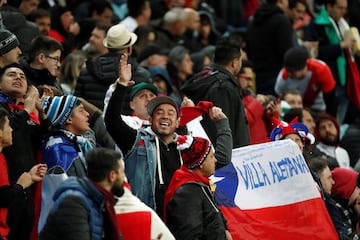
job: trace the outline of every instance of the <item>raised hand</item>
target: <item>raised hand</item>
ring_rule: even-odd
[[[210,108],[209,111],[209,115],[211,120],[215,122],[216,121],[226,118],[226,115],[223,113],[221,108],[217,107],[213,106],[215,107]]]
[[[135,84],[135,82],[131,80],[132,75],[131,68],[131,64],[128,64],[128,55],[126,54],[122,54],[120,58],[118,69],[119,73],[119,77],[117,80],[118,84],[120,84],[124,86],[130,86],[134,84]]]
[[[194,102],[189,98],[185,96],[183,99],[182,104],[181,102],[181,106],[195,106]]]
[[[24,110],[28,112],[29,114],[35,110],[36,108],[36,102],[39,98],[39,93],[36,87],[32,86],[28,88],[28,90],[24,99]]]

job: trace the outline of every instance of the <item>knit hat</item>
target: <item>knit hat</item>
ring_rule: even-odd
[[[312,145],[315,141],[315,137],[310,133],[309,132],[307,126],[302,123],[298,122],[297,123],[298,119],[297,117],[293,119],[290,123],[285,122],[273,117],[272,120],[276,127],[271,131],[270,136],[271,141],[275,141],[283,139],[286,135],[293,133],[297,134],[298,135],[302,138],[306,138],[311,141],[310,142]]]
[[[134,96],[140,91],[144,89],[150,90],[152,92],[156,95],[158,94],[158,90],[153,84],[144,82],[140,82],[132,87],[130,94],[130,99],[133,100]]]
[[[332,195],[345,199],[349,199],[354,190],[357,185],[357,184],[359,173],[353,170],[344,168],[343,168],[338,167],[333,170],[332,171],[332,177],[335,183],[332,187]]]
[[[181,112],[180,117],[180,126],[185,126],[187,123],[201,115],[209,113],[209,109],[213,107],[213,103],[211,102],[205,101],[201,101],[195,106],[185,106],[181,107],[180,112]]]
[[[1,56],[7,53],[13,49],[19,46],[19,42],[17,38],[14,34],[9,31],[4,29],[0,29],[0,56]]]
[[[306,60],[307,60],[309,56],[307,50],[303,47],[292,47],[294,48],[290,48],[284,55],[284,59],[283,64],[286,70],[291,72],[301,70],[305,68],[306,64]]]
[[[179,110],[178,106],[175,101],[171,98],[167,96],[159,96],[157,97],[152,99],[148,104],[147,109],[149,116],[152,116],[153,114],[153,112],[159,105],[164,104],[169,104],[175,107],[175,108],[177,112],[178,117],[179,115]]]
[[[71,116],[73,112],[77,105],[78,100],[79,101],[78,97],[72,96],[73,95],[70,95],[66,96],[61,96],[49,97],[45,98],[45,99],[42,104],[42,108],[50,121],[51,121],[54,127],[58,127],[61,128],[65,125],[67,121]]]
[[[183,161],[183,165],[189,169],[193,169],[199,166],[203,163],[210,152],[211,146],[210,142],[206,139],[200,137],[196,137],[188,136],[182,135],[184,136],[178,136],[177,139],[177,149],[180,150],[181,156]]]

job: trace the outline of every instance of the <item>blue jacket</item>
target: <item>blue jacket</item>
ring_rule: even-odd
[[[39,239],[44,239],[48,240],[55,239],[81,239],[85,240],[89,239],[96,240],[101,240],[103,236],[103,214],[104,196],[86,177],[82,178],[70,177],[57,189],[53,198],[55,203],[47,219],[47,221],[42,231],[41,231]]]
[[[133,193],[139,198],[147,205],[155,210],[155,172],[157,163],[156,162],[156,152],[159,147],[156,143],[156,137],[154,133],[148,128],[146,129],[139,129],[133,148],[129,152],[126,157],[125,166],[125,172],[127,177]]]
[[[63,135],[54,135],[43,141],[42,148],[43,162],[47,164],[48,168],[48,172],[58,172],[61,168],[61,172],[65,172],[70,176],[76,176],[81,177],[86,175],[86,169],[85,165],[81,161],[79,157],[79,153],[75,142],[71,140]],[[74,162],[78,161],[78,163]]]

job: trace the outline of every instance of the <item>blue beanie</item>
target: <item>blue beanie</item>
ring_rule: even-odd
[[[66,123],[67,121],[71,116],[79,100],[76,96],[69,95],[67,96],[61,96],[49,97],[45,98],[45,99],[42,104],[42,107],[49,120],[52,122],[53,126],[62,128]]]

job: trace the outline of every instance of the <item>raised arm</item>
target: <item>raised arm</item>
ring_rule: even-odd
[[[223,113],[221,108],[213,106],[209,111],[209,115],[211,120],[215,123],[216,129],[216,143],[215,156],[217,160],[216,167],[216,168],[220,168],[226,166],[231,160],[233,144],[231,130],[229,126],[229,122],[228,119],[224,113]]]

